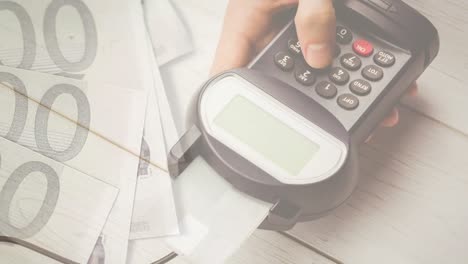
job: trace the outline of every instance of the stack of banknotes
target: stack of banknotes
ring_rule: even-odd
[[[205,175],[192,175],[173,185],[167,169],[167,151],[178,137],[159,70],[160,66],[190,51],[189,39],[187,30],[168,0],[0,0],[0,141],[0,263],[17,264],[75,263],[94,264],[146,264],[170,259],[177,255],[186,255],[185,261],[193,263],[222,263],[258,225],[266,216],[270,206],[240,194],[212,172],[203,161],[196,161],[194,166],[202,169]],[[245,217],[215,210],[242,205]],[[208,255],[208,250],[218,249],[218,259]],[[210,186],[202,186],[208,179],[199,177],[209,177]],[[211,207],[211,215],[207,215],[203,210]]]
[[[162,44],[153,44],[151,31],[158,30],[147,27],[144,5],[137,1],[48,0],[44,1],[13,0],[0,2],[0,62],[0,200],[0,234],[6,242],[1,245],[0,263],[39,263],[38,253],[74,263],[126,263],[129,241],[180,234],[173,198],[171,181],[167,173],[164,134],[161,126],[159,100],[164,101],[165,94],[158,68],[158,62],[154,52],[160,50],[160,64],[169,61],[171,54],[161,51]],[[52,259],[45,257],[43,263],[51,263]]]

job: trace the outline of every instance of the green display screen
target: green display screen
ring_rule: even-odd
[[[256,151],[264,157],[293,175],[298,175],[305,166],[319,150],[320,146],[296,131],[243,96],[235,96],[227,105],[215,118],[214,123],[227,132]]]

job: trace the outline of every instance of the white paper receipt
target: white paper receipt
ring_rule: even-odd
[[[258,227],[268,215],[272,204],[261,201],[240,192],[233,187],[213,170],[201,157],[195,159],[177,179],[174,185],[177,204],[179,208],[180,219],[184,220],[180,223],[181,235],[165,239],[166,243],[184,259],[193,264],[224,263]]]

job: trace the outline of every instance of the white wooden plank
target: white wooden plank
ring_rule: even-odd
[[[468,164],[468,137],[408,110],[404,110],[401,124],[397,128],[383,130],[377,133],[373,143],[361,150],[363,178],[352,198],[331,215],[313,222],[299,225],[290,233],[303,241],[348,263],[460,263],[468,260],[467,240],[468,236]]]
[[[468,134],[468,118],[465,113],[468,113],[468,86],[462,81],[457,79],[431,67],[422,75],[418,82],[420,89],[419,95],[415,97],[407,97],[403,99],[403,104],[424,114],[434,119],[466,134]]]
[[[254,233],[254,234],[227,263],[230,264],[306,264],[330,264],[334,262],[308,249],[276,232],[259,230]]]
[[[457,79],[463,80],[468,72],[468,49],[466,49],[465,44],[468,40],[468,18],[466,14],[468,13],[468,4],[466,0],[447,0],[443,1],[437,0],[406,0],[405,2],[412,6],[426,16],[435,25],[439,32],[441,41],[441,48],[439,56],[433,64],[432,67]]]
[[[468,2],[465,0],[450,0],[446,1],[432,0],[407,0],[406,2],[414,7],[429,18],[435,25],[438,28],[441,40],[441,47],[439,55],[427,71],[419,80],[420,90],[420,96],[405,100],[405,104],[435,119],[467,134],[468,134],[468,119],[462,113],[468,113],[468,103],[464,100],[468,100],[468,91],[466,83],[466,79],[468,75],[468,49],[465,47],[468,42]]]
[[[308,249],[278,233],[270,231],[258,230],[252,236],[246,243],[242,245],[238,252],[229,259],[225,264],[331,264],[336,263]],[[176,258],[169,263],[173,264],[189,264],[179,258]]]

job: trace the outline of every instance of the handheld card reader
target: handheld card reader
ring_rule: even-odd
[[[247,68],[228,71],[212,78],[203,85],[196,105],[194,125],[171,150],[169,160],[170,175],[177,177],[195,157],[202,156],[213,169],[239,190],[258,199],[272,203],[273,207],[261,227],[265,229],[284,230],[290,229],[299,221],[309,221],[325,214],[340,205],[350,196],[359,179],[357,149],[398,102],[407,89],[423,72],[438,54],[439,40],[437,30],[426,18],[400,0],[344,0],[334,2],[338,21],[336,54],[332,66],[325,70],[312,69],[306,63],[303,57],[294,24],[290,22]]]

